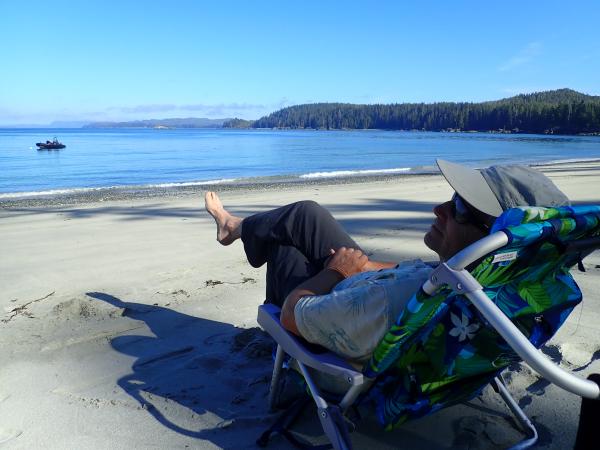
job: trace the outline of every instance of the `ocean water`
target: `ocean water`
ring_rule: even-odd
[[[186,129],[166,130],[142,129],[0,129],[0,199],[15,197],[69,192],[73,190],[126,186],[175,186],[179,185],[250,182],[267,179],[286,180],[363,176],[391,173],[422,173],[435,171],[435,158],[442,158],[476,167],[499,163],[540,163],[600,159],[600,136],[559,136],[380,131],[231,130],[227,129]],[[38,151],[34,143],[51,139],[55,136],[68,147],[62,150]]]

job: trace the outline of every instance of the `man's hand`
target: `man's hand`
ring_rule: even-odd
[[[368,258],[360,249],[342,247],[337,250],[331,250],[332,254],[327,260],[325,264],[325,269],[330,269],[336,271],[346,278],[362,271],[365,266],[369,261]]]
[[[297,303],[303,296],[314,295],[321,295],[329,293],[337,283],[343,279],[364,271],[377,270],[384,268],[394,267],[396,263],[369,261],[368,257],[359,249],[342,247],[337,250],[330,249],[331,256],[325,262],[323,270],[313,277],[302,283],[291,292],[286,298],[282,307],[280,320],[283,327],[295,334],[300,335],[295,320],[294,310]]]

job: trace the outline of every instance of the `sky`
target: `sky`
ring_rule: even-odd
[[[567,87],[592,95],[600,95],[600,2],[596,1],[404,1],[255,1],[151,0],[53,1],[0,0],[0,126],[75,121],[122,121],[154,118],[193,117],[255,119],[289,105],[320,102],[385,103],[494,100],[519,94]]]

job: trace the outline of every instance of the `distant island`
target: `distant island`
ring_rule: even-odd
[[[168,128],[221,128],[224,123],[233,120],[228,118],[222,119],[194,118],[172,118],[168,119],[157,119],[141,120],[122,122],[95,122],[84,125],[82,128],[152,128],[161,129]]]
[[[600,134],[600,96],[591,96],[569,89],[560,89],[549,91],[520,95],[499,100],[476,103],[461,102],[382,104],[371,104],[367,105],[336,103],[322,103],[291,106],[272,113],[255,121],[249,121],[235,118],[223,123],[224,128],[265,128],[298,129],[367,129],[472,132],[526,133],[543,134]]]

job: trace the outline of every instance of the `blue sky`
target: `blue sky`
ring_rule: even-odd
[[[318,102],[385,103],[492,100],[522,93],[566,87],[600,96],[600,2],[531,1],[473,2],[424,1],[418,2],[382,1],[230,1],[226,2],[190,1],[59,1],[0,0],[0,124],[42,124],[54,121],[123,120],[176,117],[239,117],[253,119],[288,105]]]

